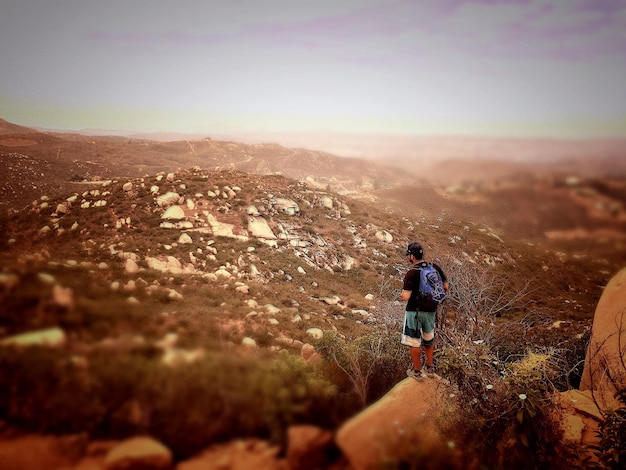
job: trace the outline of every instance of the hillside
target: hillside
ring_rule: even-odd
[[[248,145],[235,142],[213,140],[209,138],[192,141],[161,142],[113,136],[88,136],[77,134],[39,132],[4,122],[0,127],[0,209],[21,208],[44,193],[53,194],[75,190],[77,184],[90,181],[149,175],[164,171],[197,167],[209,169],[231,168],[258,174],[279,174],[298,179],[308,178],[318,187],[329,187],[336,191],[344,193],[411,181],[407,175],[398,174],[397,170],[364,160],[340,158],[324,152],[287,148],[270,143]]]
[[[576,385],[596,304],[608,280],[626,263],[624,181],[619,178],[572,178],[553,173],[516,173],[505,179],[445,186],[421,180],[400,184],[394,175],[358,160],[342,159],[318,152],[288,149],[273,144],[249,145],[209,140],[165,143],[19,131],[0,137],[5,146],[26,153],[3,153],[3,164],[14,173],[2,183],[10,197],[10,210],[0,218],[0,344],[14,344],[16,335],[45,331],[60,344],[53,348],[16,349],[0,347],[0,390],[0,418],[9,426],[55,434],[86,434],[91,439],[115,439],[146,432],[161,438],[182,459],[216,442],[256,436],[283,443],[290,424],[305,423],[332,429],[405,377],[406,349],[395,350],[404,306],[397,300],[405,265],[404,249],[409,241],[420,240],[429,259],[438,261],[450,277],[451,295],[440,311],[438,348],[446,349],[451,331],[460,343],[438,359],[445,380],[472,379],[455,384],[466,392],[482,380],[503,380],[508,363],[532,350],[553,355],[558,371],[549,376],[551,386],[561,391]],[[373,334],[391,338],[390,355],[361,387],[340,357],[361,351]],[[185,412],[191,404],[197,412],[192,418]],[[79,170],[81,178],[61,179]],[[50,160],[56,146],[59,160]]]

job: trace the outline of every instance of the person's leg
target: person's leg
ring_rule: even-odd
[[[434,344],[434,333],[435,313],[427,312],[419,312],[418,316],[420,325],[422,326],[422,344],[426,359],[426,366],[430,368],[433,364]]]
[[[405,312],[405,317],[401,342],[403,344],[409,346],[411,359],[414,371],[419,371],[421,367],[421,339],[419,331],[417,328],[416,316],[416,312],[410,312]],[[410,368],[407,372],[411,372]]]
[[[428,367],[432,367],[433,363],[434,347],[435,346],[431,343],[434,342],[434,338],[430,341],[424,340],[424,351],[426,359],[426,364]],[[429,343],[428,345],[426,344]]]
[[[419,347],[410,347],[410,352],[413,365],[415,371],[420,371],[421,369],[421,348]]]

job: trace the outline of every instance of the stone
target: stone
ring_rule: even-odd
[[[338,305],[341,301],[340,297],[339,297],[336,295],[335,295],[331,297],[322,297],[320,300],[329,305]]]
[[[388,231],[384,230],[380,231],[377,231],[374,236],[380,241],[387,243],[392,243],[393,241],[393,237]]]
[[[126,273],[131,274],[135,274],[139,272],[139,267],[136,262],[132,259],[128,258],[130,259],[126,259],[124,268]]]
[[[250,289],[248,285],[244,284],[244,285],[237,286],[235,290],[240,293],[247,294],[248,294]]]
[[[169,289],[167,296],[168,299],[174,301],[179,301],[183,299],[183,295],[174,289]]]
[[[276,235],[274,234],[265,218],[258,216],[250,216],[248,220],[248,230],[253,237],[267,239],[276,239]]]
[[[107,470],[126,470],[138,468],[146,470],[167,470],[171,469],[173,461],[172,452],[161,443],[148,436],[137,436],[124,441],[109,451],[104,460],[104,468]]]
[[[59,215],[63,215],[67,213],[68,213],[69,209],[67,204],[66,204],[60,203],[62,204],[58,204],[55,212]]]
[[[179,244],[189,244],[193,243],[193,241],[190,235],[186,233],[182,233],[179,238],[178,241]]]
[[[322,339],[324,335],[322,330],[319,328],[313,327],[315,328],[310,328],[306,330],[306,333],[314,339]]]
[[[427,378],[420,380],[407,378],[397,384],[382,398],[346,422],[337,430],[335,441],[354,470],[366,470],[383,467],[385,461],[401,460],[403,451],[412,452],[414,448],[419,448],[421,456],[425,459],[437,455],[437,463],[454,462],[453,450],[448,446],[439,426],[454,416],[457,404],[450,396],[452,389],[442,381],[435,378]],[[407,449],[406,442],[410,442],[413,449]],[[462,468],[451,464],[448,468]]]
[[[11,290],[16,287],[19,283],[19,278],[16,274],[12,273],[0,273],[0,285],[1,289],[6,291]]]
[[[281,309],[271,304],[267,304],[266,303],[265,308],[268,313],[268,314],[275,315],[281,312]]]
[[[272,446],[266,442],[255,439],[243,440],[239,439],[231,442],[213,445],[196,456],[179,463],[175,469],[180,470],[296,470],[288,467],[286,461],[278,456],[281,450],[279,446]]]
[[[260,214],[256,206],[252,205],[251,205],[247,207],[246,213],[250,216],[259,216]]]
[[[245,347],[248,348],[254,349],[258,346],[257,345],[256,341],[252,338],[248,337],[244,337],[241,344]]]
[[[293,425],[288,428],[287,433],[287,446],[286,457],[288,465],[290,469],[306,470],[313,470],[327,468],[333,459],[333,455],[336,450],[333,440],[333,435],[331,431],[325,430],[313,425]]]
[[[228,279],[232,277],[231,273],[227,270],[225,268],[221,268],[217,270],[216,270],[214,274],[219,277],[225,278]]]
[[[157,196],[156,202],[158,206],[166,208],[179,203],[181,199],[181,196],[177,192],[169,191],[164,194]],[[158,187],[155,187],[157,191],[158,191]]]
[[[24,333],[6,338],[0,341],[0,345],[5,346],[18,346],[22,347],[39,346],[43,346],[55,348],[61,347],[66,344],[66,336],[64,331],[59,326],[47,329]]]
[[[132,182],[128,182],[124,184],[122,188],[124,192],[128,192],[132,190],[133,189],[133,185]]]
[[[53,285],[56,281],[55,277],[49,273],[41,272],[37,274],[38,279],[45,284],[49,285]]]
[[[308,343],[304,343],[301,348],[301,357],[305,360],[307,361],[313,357],[317,352],[314,346]]]
[[[52,293],[52,303],[60,307],[70,310],[74,307],[74,296],[72,288],[65,288],[57,284],[53,286]]]
[[[181,220],[186,218],[185,214],[182,208],[177,205],[173,205],[166,209],[166,211],[162,214],[161,218],[168,220]]]
[[[294,215],[296,214],[301,210],[296,202],[290,199],[286,198],[275,198],[272,202],[273,206],[277,211],[282,212],[288,215]]]

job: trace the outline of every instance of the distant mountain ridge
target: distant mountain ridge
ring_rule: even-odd
[[[275,143],[249,144],[209,139],[163,142],[119,136],[89,136],[73,133],[44,133],[3,121],[0,134],[0,184],[0,199],[5,207],[21,207],[45,193],[52,194],[67,190],[68,186],[85,180],[137,177],[180,168],[235,169],[257,174],[279,174],[299,180],[308,179],[313,186],[332,188],[339,192],[357,192],[370,188],[411,182],[410,175],[364,159],[342,158],[325,152],[284,147]]]
[[[0,118],[0,135],[8,134],[29,133],[37,133],[38,131],[32,128],[26,127],[11,123],[5,120]]]

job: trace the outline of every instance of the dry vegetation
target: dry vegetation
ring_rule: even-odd
[[[626,260],[623,244],[626,185],[620,177],[571,181],[561,175],[450,189],[422,184],[392,187],[389,174],[356,172],[357,161],[344,162],[316,152],[210,141],[168,143],[21,132],[11,127],[0,141],[5,212],[0,221],[0,339],[48,327],[61,327],[67,336],[67,346],[61,350],[0,348],[0,420],[25,429],[56,433],[86,432],[91,438],[115,438],[147,432],[166,442],[179,457],[191,455],[214,441],[253,435],[283,442],[288,425],[308,422],[331,429],[390,389],[404,374],[408,358],[397,342],[403,307],[397,300],[404,268],[403,249],[414,238],[425,246],[427,259],[437,260],[448,273],[453,290],[439,317],[437,371],[463,394],[468,413],[457,422],[469,454],[482,456],[487,466],[497,461],[496,447],[504,432],[510,439],[510,458],[540,469],[559,459],[577,459],[566,448],[550,453],[558,436],[554,423],[544,419],[550,392],[577,387],[593,312],[605,284]],[[265,208],[264,217],[273,231],[288,234],[273,246],[258,240],[216,236],[202,227],[208,212],[240,234],[246,231],[250,205]],[[196,225],[186,230],[161,228],[163,208],[157,205],[151,186],[159,185],[158,195],[173,190],[195,205],[186,215]],[[203,351],[197,361],[180,367],[164,368],[162,342],[172,334],[183,351]],[[147,258],[168,256],[193,266],[193,271],[164,273],[148,267]],[[299,359],[303,343],[313,343],[324,360],[317,365]],[[274,198],[289,198],[301,207],[295,216],[271,208]],[[547,233],[577,230],[587,230],[584,238],[546,237]],[[238,189],[232,198],[206,196],[227,187]],[[139,273],[125,271],[126,258],[136,256]],[[325,171],[360,175],[357,179],[340,181]],[[313,327],[325,331],[323,340],[314,340],[307,331]],[[257,342],[254,354],[242,345],[248,337]],[[330,184],[306,184],[302,180],[311,175]],[[74,201],[66,214],[55,213],[69,198]],[[55,290],[65,289],[71,299],[63,304]],[[178,242],[183,230],[192,237],[191,245]],[[392,235],[392,242],[376,237],[381,230]],[[478,433],[485,437],[478,445],[469,438]],[[490,383],[503,393],[484,393]],[[162,172],[178,169],[170,182]],[[336,192],[351,185],[358,193]],[[561,328],[548,328],[558,320],[566,321]],[[602,229],[606,238],[587,236]],[[231,277],[214,276],[223,267]],[[320,202],[330,197],[332,210]]]

